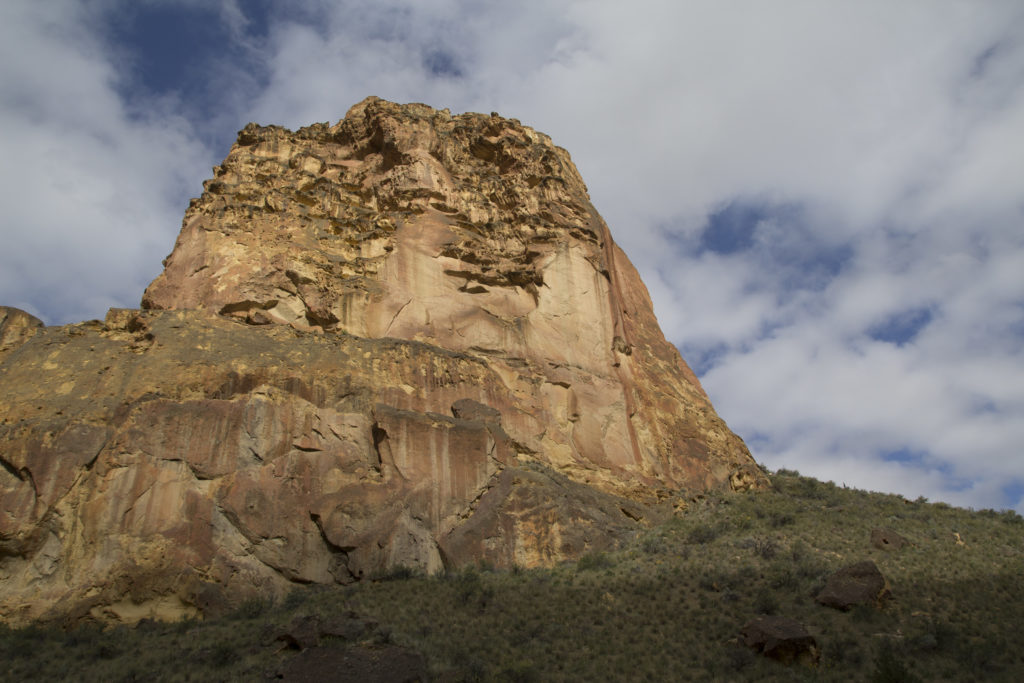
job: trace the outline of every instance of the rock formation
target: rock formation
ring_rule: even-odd
[[[124,620],[206,613],[256,592],[279,595],[294,584],[350,582],[402,565],[429,571],[480,560],[503,566],[550,564],[612,543],[701,490],[762,488],[768,483],[743,444],[715,414],[697,379],[657,326],[646,288],[595,210],[567,153],[516,120],[368,99],[335,125],[317,124],[295,131],[249,124],[189,210],[164,271],[145,291],[142,310],[112,309],[105,320],[44,329],[15,309],[0,309],[0,612],[10,622],[64,613]]]
[[[44,326],[43,322],[37,318],[21,310],[0,305],[0,354],[6,349],[20,344]]]
[[[825,585],[814,598],[818,604],[846,611],[857,605],[868,605],[879,607],[892,595],[888,581],[873,561],[865,560],[839,569],[828,577]]]
[[[820,652],[815,638],[809,634],[802,624],[790,618],[774,615],[764,615],[751,620],[742,628],[738,639],[739,643],[767,657],[785,664],[801,663],[814,665],[820,659]]]
[[[873,528],[870,532],[870,537],[871,545],[877,549],[891,551],[897,551],[911,544],[909,540],[892,529],[886,528]]]

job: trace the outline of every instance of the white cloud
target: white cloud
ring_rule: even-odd
[[[0,168],[0,202],[5,208],[0,255],[4,303],[24,307],[55,323],[103,316],[109,306],[136,306],[143,287],[159,272],[159,261],[170,249],[184,210],[183,192],[203,171],[203,149],[192,141],[188,124],[172,111],[131,111],[116,93],[119,75],[109,54],[88,30],[97,19],[76,2],[5,2],[0,13],[0,128],[3,132],[4,163]]]
[[[366,95],[518,117],[571,151],[599,209],[649,285],[665,334],[708,368],[703,380],[719,411],[770,467],[786,466],[851,484],[980,506],[1022,503],[1000,499],[1003,485],[1024,479],[1021,426],[1024,418],[1024,205],[1020,198],[1024,161],[1016,141],[1024,127],[1024,13],[1019,3],[988,1],[722,3],[709,1],[419,2],[408,0],[275,3],[268,36],[254,38],[247,4],[224,0],[218,11],[240,51],[210,67],[215,120],[200,120],[187,102],[150,101],[150,118],[139,118],[119,96],[114,48],[98,40],[97,17],[75,3],[6,3],[0,32],[0,80],[5,151],[20,163],[4,165],[5,248],[0,257],[0,295],[59,316],[100,315],[107,300],[131,305],[171,244],[188,194],[196,194],[209,162],[200,143],[251,120],[294,126],[337,119]],[[725,255],[698,249],[710,215],[734,201],[756,203],[765,214],[746,247]],[[916,310],[924,327],[899,346],[871,335]],[[920,453],[921,459],[883,459],[889,452]],[[41,278],[33,263],[53,263]]]

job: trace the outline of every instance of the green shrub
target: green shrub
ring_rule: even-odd
[[[461,675],[457,680],[467,683],[482,683],[490,679],[489,672],[486,662],[478,656],[471,656],[466,659],[461,668]]]
[[[498,680],[507,681],[511,683],[532,683],[542,679],[539,672],[532,662],[528,661],[517,661],[500,671],[497,677]]]
[[[310,594],[309,588],[304,587],[295,587],[285,597],[282,603],[282,608],[287,611],[292,611],[304,605]]]
[[[847,636],[841,636],[827,641],[823,648],[822,657],[823,668],[838,669],[845,669],[858,673],[854,680],[863,675],[860,670],[864,663],[864,654],[858,641],[854,638]]]
[[[246,620],[259,618],[273,606],[272,601],[260,598],[250,598],[241,603],[237,608],[228,615],[228,619],[233,620]]]
[[[1005,523],[1016,526],[1024,525],[1024,518],[1014,510],[1009,510],[1009,509],[1002,512],[1002,519]]]
[[[756,656],[753,651],[748,648],[739,646],[732,646],[726,648],[725,664],[728,671],[735,672],[740,672],[752,665],[756,661]]]
[[[886,641],[880,647],[874,663],[875,665],[869,680],[873,683],[923,683],[922,679],[913,674],[896,656],[890,643]]]
[[[614,564],[611,556],[607,553],[599,551],[595,551],[582,555],[577,562],[577,571],[593,571],[611,568]]]
[[[644,538],[641,544],[642,551],[648,554],[661,554],[667,552],[667,547],[664,538],[659,535],[652,535]]]
[[[791,514],[783,512],[772,512],[769,517],[770,525],[774,528],[779,528],[791,525],[795,523],[795,517]]]
[[[373,576],[371,580],[378,581],[405,581],[419,576],[420,572],[414,568],[401,564],[389,568],[378,574]]]
[[[215,644],[203,653],[204,655],[203,659],[211,666],[218,669],[226,667],[239,661],[241,657],[236,647],[229,643],[222,642]]]
[[[800,585],[800,579],[797,574],[789,564],[784,561],[774,563],[766,574],[765,578],[766,582],[772,589],[777,590],[791,591],[797,589]]]
[[[772,615],[777,614],[780,608],[778,599],[775,593],[768,589],[761,589],[755,598],[753,606],[755,612],[759,614]]]
[[[494,589],[484,581],[480,574],[475,568],[470,566],[459,572],[447,575],[446,579],[454,583],[456,603],[462,606],[475,608],[482,611],[491,603],[495,593]]]
[[[725,573],[717,569],[710,569],[701,574],[697,585],[702,589],[708,591],[713,591],[717,592],[723,589],[726,582],[726,578]]]
[[[716,539],[720,535],[720,530],[714,525],[701,523],[689,530],[687,537],[688,544],[701,545],[710,543]]]
[[[770,539],[763,538],[754,539],[753,546],[754,554],[764,559],[770,559],[776,556],[778,548],[777,544]]]

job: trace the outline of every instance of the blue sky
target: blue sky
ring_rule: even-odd
[[[664,330],[699,373],[719,412],[769,469],[784,467],[854,486],[977,507],[1024,507],[1024,5],[1014,0],[867,2],[783,0],[772,2],[561,0],[498,2],[388,0],[336,2],[277,0],[8,0],[0,5],[0,240],[0,303],[24,308],[52,324],[102,317],[110,306],[135,306],[172,246],[185,208],[247,121],[295,126],[340,119],[350,106],[370,94],[464,111],[500,112],[541,130],[571,152],[613,234],[642,272]]]

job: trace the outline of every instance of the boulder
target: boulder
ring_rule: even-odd
[[[741,644],[765,656],[785,664],[798,663],[813,664],[818,662],[819,652],[815,638],[809,634],[804,626],[795,620],[780,616],[760,616],[747,623],[741,630],[739,638]]]
[[[888,582],[873,561],[863,561],[843,568],[830,575],[825,585],[815,598],[816,602],[822,605],[845,611],[856,605],[865,605],[880,606],[891,594]]]
[[[338,640],[350,642],[358,642],[370,636],[377,628],[377,622],[360,618],[353,613],[324,618],[314,615],[303,615],[295,617],[289,626],[283,629],[273,629],[264,640],[273,643],[281,643],[288,649],[305,650],[319,646],[323,640]]]
[[[909,540],[892,530],[887,528],[876,528],[871,530],[870,537],[871,543],[874,548],[884,550],[898,550],[910,544]]]

